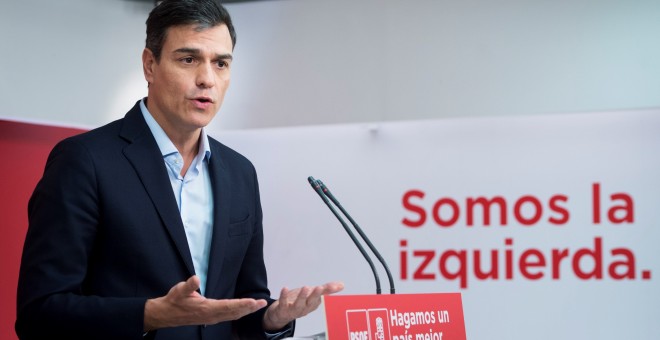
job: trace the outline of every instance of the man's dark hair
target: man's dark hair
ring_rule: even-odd
[[[164,0],[157,5],[151,12],[146,22],[146,48],[150,49],[154,56],[156,61],[160,61],[162,49],[169,28],[175,26],[197,24],[196,30],[200,31],[206,29],[214,27],[218,25],[224,24],[228,27],[233,47],[236,43],[236,34],[229,14],[224,7],[215,0]]]

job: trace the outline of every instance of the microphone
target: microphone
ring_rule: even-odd
[[[354,234],[343,219],[332,205],[328,199],[323,192],[319,183],[311,176],[309,176],[308,180],[313,189],[314,189],[345,229],[346,232],[350,237],[356,246],[368,263],[373,273],[376,285],[376,294],[381,294],[381,288],[380,281],[379,277],[372,260],[364,248],[360,243]]]
[[[349,220],[362,239],[367,245],[371,251],[378,259],[385,270],[390,286],[390,294],[395,294],[394,281],[390,269],[385,261],[371,241],[356,222],[325,185],[321,180],[316,180],[311,176],[307,178],[307,179],[311,185],[342,225],[369,264],[376,280],[376,294],[380,294],[380,280],[371,260],[362,246],[357,240],[355,236],[350,230],[344,221],[341,217],[328,201],[328,197],[332,202]]]
[[[388,278],[390,290],[390,294],[395,294],[395,289],[392,275],[389,268],[384,259],[370,240],[359,226],[354,220],[351,216],[342,206],[330,191],[320,179],[316,181],[325,195],[333,202],[348,219],[372,252],[377,258],[382,265],[386,272]]]

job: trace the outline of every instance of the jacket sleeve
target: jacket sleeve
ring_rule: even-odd
[[[85,280],[99,226],[99,196],[97,190],[95,164],[88,149],[74,137],[59,143],[49,156],[43,176],[33,192],[28,205],[28,216],[29,224],[24,246],[20,269],[18,286],[16,331],[21,339],[46,338],[107,338],[138,339],[142,338],[145,298],[115,298],[86,295],[85,290]]]

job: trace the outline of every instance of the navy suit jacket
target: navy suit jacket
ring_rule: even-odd
[[[49,154],[44,174],[28,203],[29,225],[22,257],[18,287],[16,332],[23,339],[42,338],[85,339],[143,339],[144,306],[147,299],[165,295],[176,283],[186,280],[195,273],[183,226],[164,162],[157,144],[136,104],[124,118],[97,129],[63,140]],[[248,297],[267,300],[271,303],[263,257],[262,217],[256,171],[246,158],[210,137],[211,153],[209,165],[214,199],[214,221],[206,290],[206,297],[217,299]],[[157,339],[229,339],[232,334],[251,339],[263,337],[262,321],[264,309],[234,322],[224,322],[216,325],[167,328],[152,332],[147,336]]]

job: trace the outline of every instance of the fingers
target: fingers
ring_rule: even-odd
[[[264,319],[264,324],[267,328],[272,330],[279,329],[291,321],[295,319],[306,315],[317,309],[320,304],[322,295],[333,294],[343,290],[344,286],[342,282],[332,282],[317,286],[306,286],[290,290],[284,286],[281,290],[279,299],[267,310]]]
[[[292,290],[290,290],[283,288],[280,296],[279,303],[284,310],[280,315],[286,315],[290,318],[293,319],[304,316],[315,310],[320,305],[322,295],[331,294],[339,291],[344,288],[342,283],[334,282],[319,286],[306,286]]]
[[[263,308],[267,305],[267,301],[263,299],[258,300],[249,298],[239,299],[210,299],[203,296],[198,292],[200,285],[200,279],[196,276],[191,276],[188,280],[178,283],[170,289],[167,295],[160,299],[154,299],[155,305],[156,315],[155,321],[158,326],[165,326],[169,327],[186,325],[213,324],[224,321],[235,320]],[[153,319],[150,314],[149,322]],[[154,306],[153,302],[150,307]]]
[[[296,298],[293,304],[293,308],[299,312],[296,314],[302,314],[301,316],[305,315],[311,311],[307,311],[309,304],[313,305],[314,301],[318,295],[319,298],[321,296],[316,288],[319,288],[317,287],[312,288],[305,286],[300,289]],[[315,297],[314,292],[317,292]]]
[[[330,282],[323,285],[324,290],[323,294],[325,295],[330,294],[334,294],[343,290],[345,285],[341,282],[336,281],[338,282]]]
[[[338,281],[326,283],[320,286],[311,287],[306,286],[292,290],[290,290],[285,287],[281,289],[280,296],[280,300],[287,300],[290,295],[294,295],[293,298],[296,299],[300,295],[306,298],[309,297],[314,296],[314,297],[322,295],[334,294],[343,290],[345,285],[341,282]]]
[[[241,299],[219,300],[207,300],[209,303],[209,317],[211,321],[206,323],[216,323],[221,321],[236,320],[246,315],[253,313],[267,305],[267,301],[263,299],[258,300],[247,298]]]
[[[290,293],[289,289],[287,287],[283,287],[280,292],[280,296],[279,300],[286,301],[287,301],[288,298]]]
[[[266,300],[262,299],[257,300],[249,298],[240,298],[242,299],[218,300],[211,300],[217,305],[219,310],[233,310],[231,309],[246,311],[250,310],[253,312],[257,310],[266,306],[267,304]]]

